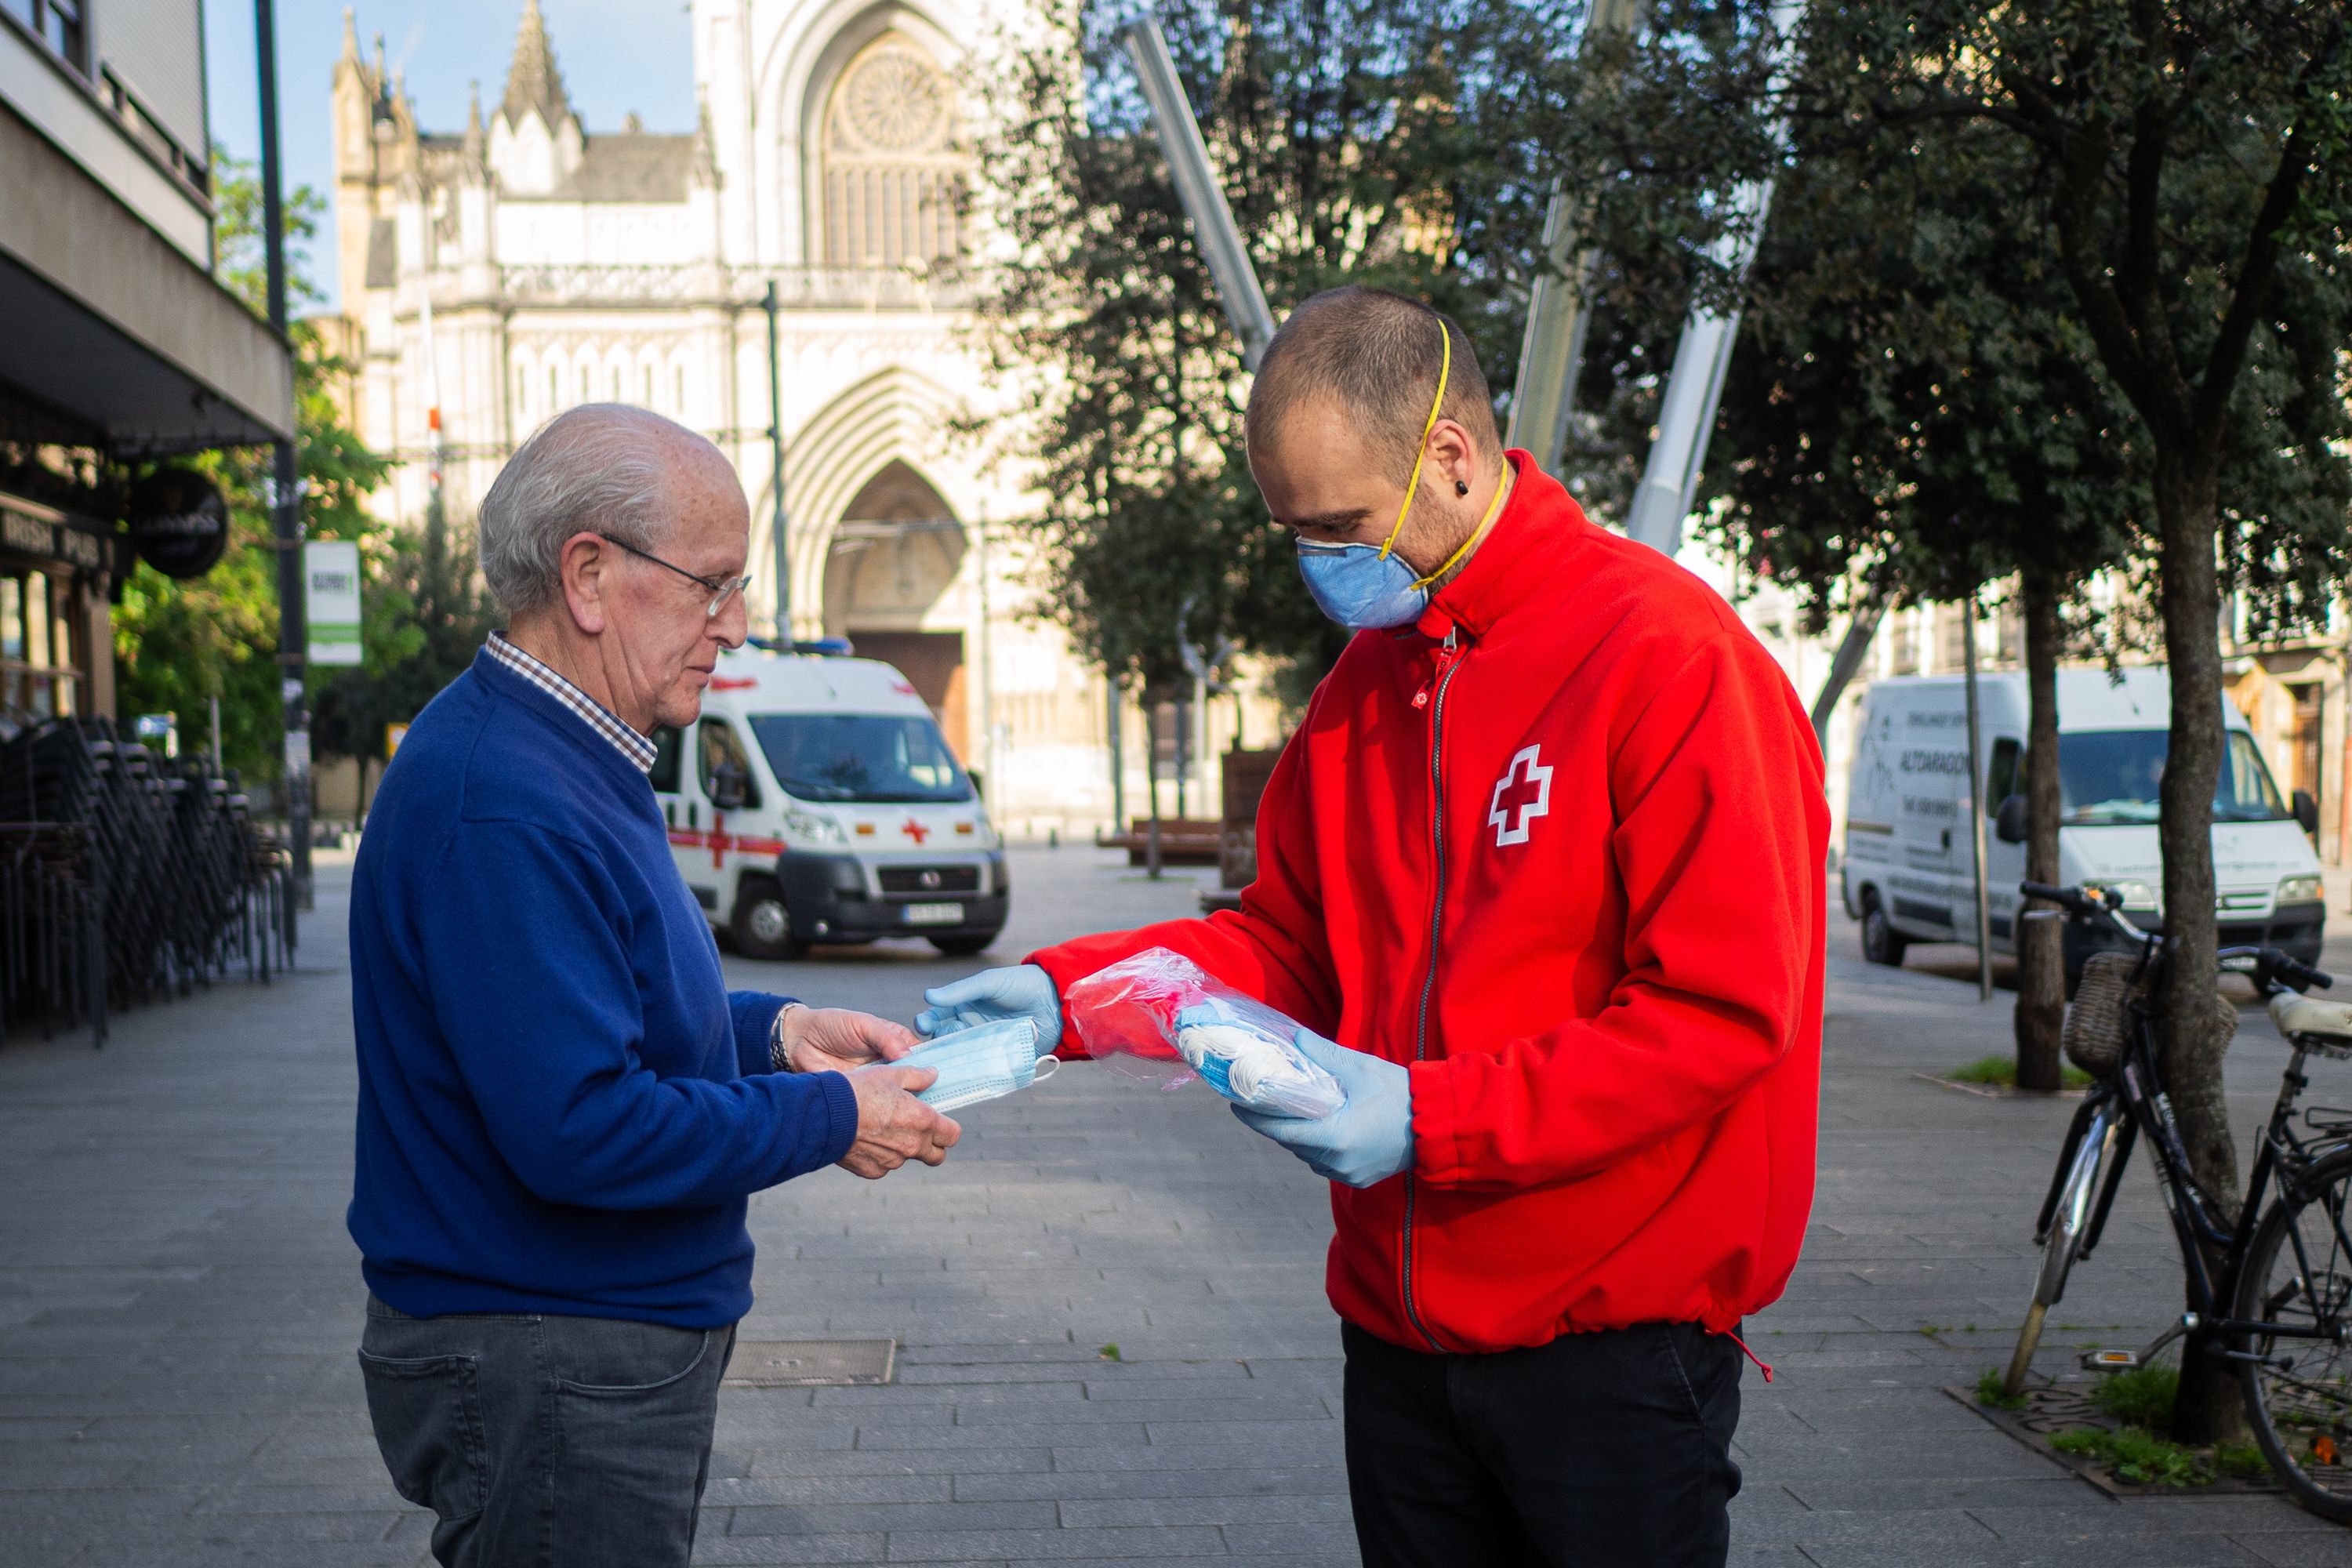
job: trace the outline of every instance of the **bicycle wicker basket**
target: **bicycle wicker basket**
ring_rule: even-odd
[[[2135,955],[2111,952],[2096,954],[2086,960],[2074,1000],[2068,1007],[2062,1038],[2066,1055],[2077,1067],[2099,1079],[2112,1075],[2120,1064],[2126,1043],[2130,1009],[2146,1003],[2147,988]],[[2209,1017],[2207,1048],[2221,1048],[2233,1037],[2240,1022],[2236,1005],[2226,997],[2215,994]]]
[[[2127,1011],[2145,993],[2135,973],[2139,963],[2135,955],[2114,952],[2094,954],[2085,962],[2074,997],[2067,1007],[2063,1034],[2063,1047],[2067,1058],[2082,1069],[2101,1079],[2113,1074],[2122,1060],[2127,1037]]]

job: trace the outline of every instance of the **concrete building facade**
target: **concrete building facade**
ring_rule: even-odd
[[[215,221],[199,0],[121,0],[96,8],[78,0],[0,0],[0,733],[49,715],[114,712],[109,586],[129,565],[115,518],[86,516],[89,476],[100,463],[268,441],[293,429],[291,363],[284,342],[214,279]]]

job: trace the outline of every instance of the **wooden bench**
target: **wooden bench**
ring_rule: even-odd
[[[1219,865],[1223,837],[1223,823],[1213,819],[1163,819],[1160,823],[1160,858],[1163,865]],[[1130,866],[1148,866],[1151,831],[1150,818],[1137,818],[1129,833],[1097,834],[1097,847],[1126,849]]]

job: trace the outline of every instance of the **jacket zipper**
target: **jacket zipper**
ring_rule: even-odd
[[[1442,751],[1446,697],[1452,681],[1461,667],[1456,628],[1449,628],[1441,656],[1442,669],[1433,701],[1431,758],[1434,885],[1430,921],[1429,955],[1417,1010],[1413,1061],[1425,1060],[1430,1005],[1435,984],[1441,929],[1445,899],[1446,849],[1444,828],[1444,790]],[[1402,1305],[1408,1321],[1435,1352],[1444,1349],[1422,1319],[1415,1299],[1413,1278],[1413,1225],[1417,1196],[1415,1172],[1409,1166],[1406,1172],[1402,1248]]]

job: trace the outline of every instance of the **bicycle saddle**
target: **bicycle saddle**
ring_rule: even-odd
[[[2269,1011],[2272,1020],[2283,1035],[2321,1037],[2352,1043],[2352,1003],[2317,1000],[2284,991],[2270,999]]]

